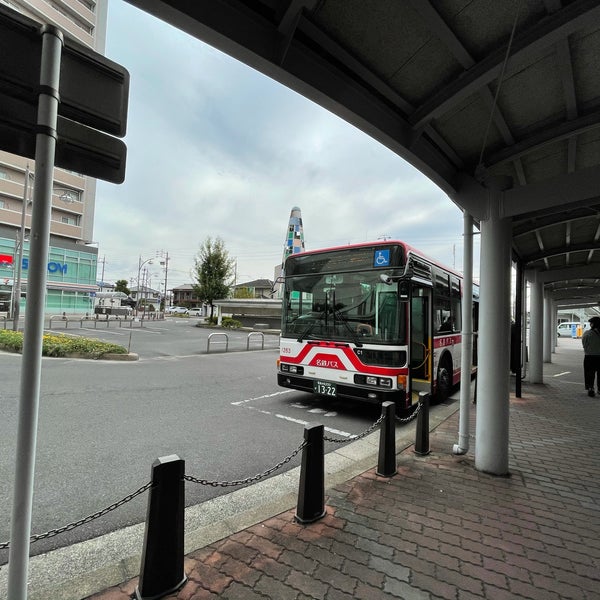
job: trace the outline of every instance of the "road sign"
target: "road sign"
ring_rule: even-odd
[[[125,135],[128,104],[129,74],[125,68],[65,35],[60,74],[60,96],[59,115],[76,121],[104,132],[121,137]],[[41,53],[41,39],[39,23],[0,4],[0,89],[14,97],[21,98],[37,106]]]
[[[126,146],[121,140],[66,118],[59,116],[57,124],[57,142],[54,165],[114,183],[123,183],[125,175]],[[35,107],[28,102],[0,93],[0,146],[5,151],[32,159],[35,157],[36,133],[34,125],[37,113]]]
[[[60,99],[58,110],[56,165],[98,178],[118,183],[124,181],[126,149],[125,144],[107,134],[123,137],[126,131],[129,85],[129,75],[126,69],[83,45],[65,36],[60,69]],[[31,158],[35,155],[35,126],[37,119],[42,40],[39,23],[0,4],[0,149]]]

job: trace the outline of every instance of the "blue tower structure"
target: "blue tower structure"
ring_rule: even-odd
[[[304,251],[305,247],[303,225],[300,207],[295,206],[291,210],[288,224],[287,233],[285,241],[281,267],[280,276],[284,276],[284,269],[285,261],[289,255]],[[281,290],[281,286],[277,286],[279,291]]]

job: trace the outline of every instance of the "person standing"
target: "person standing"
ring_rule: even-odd
[[[594,382],[596,382],[596,388],[600,394],[600,317],[594,316],[589,319],[590,329],[584,332],[582,338],[582,343],[584,350],[584,376],[585,386],[588,392],[588,396],[595,397],[594,386]]]

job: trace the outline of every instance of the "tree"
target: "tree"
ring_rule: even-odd
[[[122,292],[126,294],[128,297],[130,294],[130,290],[127,286],[127,280],[123,279],[124,280],[120,280],[116,281],[115,286],[115,291],[118,292]]]
[[[203,243],[194,261],[193,275],[196,282],[193,286],[195,295],[203,302],[208,303],[211,307],[210,317],[213,317],[214,309],[213,304],[214,300],[228,297],[233,281],[235,259],[229,257],[223,240],[218,237],[213,241],[209,235]]]

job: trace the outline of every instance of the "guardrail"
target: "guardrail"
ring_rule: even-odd
[[[247,337],[246,350],[249,350],[250,346],[250,342],[252,337],[260,336],[262,342],[261,345],[261,349],[265,350],[264,349],[264,334],[261,332],[250,332]]]
[[[210,351],[210,349],[211,341],[216,337],[225,337],[225,341],[216,341],[212,343],[217,343],[221,344],[225,343],[225,352],[229,351],[228,350],[229,341],[229,337],[226,333],[216,332],[217,333],[212,333],[208,335],[207,342],[207,353],[211,352]]]
[[[129,328],[133,327],[134,323],[138,323],[139,327],[143,327],[143,322],[149,320],[140,318],[114,315],[98,315],[79,317],[69,317],[63,314],[64,315],[52,315],[49,319],[49,329],[52,330],[55,323],[61,323],[65,325],[61,329],[68,329],[70,323],[79,323],[79,327],[83,328],[85,324],[93,324],[95,330],[98,328],[98,323],[105,324],[108,329],[112,323],[118,323],[120,328],[122,327],[123,323],[129,323]]]

